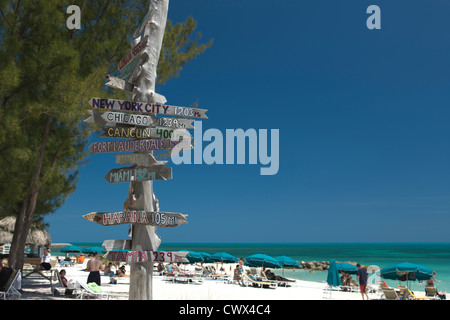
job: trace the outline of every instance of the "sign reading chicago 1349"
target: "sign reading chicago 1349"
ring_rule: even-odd
[[[111,123],[119,123],[132,125],[145,126],[149,126],[153,125],[162,127],[177,128],[183,128],[190,129],[194,128],[192,125],[193,120],[186,119],[166,118],[158,118],[154,119],[150,116],[142,115],[138,115],[119,112],[107,112],[101,115],[102,118]]]

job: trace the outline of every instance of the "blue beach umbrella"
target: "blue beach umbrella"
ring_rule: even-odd
[[[405,281],[413,281],[417,280],[419,281],[428,280],[433,276],[433,271],[426,267],[416,264],[406,262],[402,263],[395,264],[385,267],[380,270],[380,274],[382,278],[394,280]]]
[[[101,254],[107,252],[102,248],[97,246],[93,246],[91,247],[87,247],[83,249],[82,248],[82,253],[91,254],[95,253],[96,252]]]
[[[327,280],[328,285],[337,287],[341,285],[341,282],[338,270],[336,264],[335,260],[332,260],[328,269]]]
[[[244,265],[252,267],[258,267],[277,268],[282,268],[282,264],[279,261],[272,257],[265,254],[254,254],[245,258],[245,262]]]
[[[240,261],[237,258],[232,255],[225,252],[220,252],[218,253],[212,254],[209,259],[210,260],[214,262],[231,263]]]
[[[213,260],[210,260],[211,256],[211,254],[204,252],[198,252],[202,257],[205,263],[206,262],[210,262]]]
[[[298,262],[291,258],[286,256],[279,256],[274,258],[281,264],[284,269],[284,267],[293,268],[301,268],[301,266]]]
[[[178,252],[188,252],[188,255],[187,253],[186,257],[189,261],[189,263],[192,263],[203,262],[204,260],[201,254],[197,252],[193,251],[185,250],[181,250]]]
[[[346,263],[342,262],[340,263],[336,263],[336,266],[339,272],[341,272],[343,271],[350,274],[355,274],[358,272],[358,268],[356,266],[349,263]]]
[[[81,247],[73,245],[69,245],[69,246],[64,247],[58,251],[65,253],[81,253],[83,249]]]

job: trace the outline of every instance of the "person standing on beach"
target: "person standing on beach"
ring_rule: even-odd
[[[362,296],[363,301],[364,299],[364,295],[366,295],[368,301],[369,299],[369,298],[366,292],[366,289],[368,278],[367,270],[364,268],[363,269],[359,263],[356,265],[358,269],[357,274],[357,280],[359,280],[360,287],[360,291]]]
[[[45,249],[43,255],[41,259],[42,262],[41,262],[40,266],[42,270],[46,270],[47,271],[51,269],[51,263],[50,265],[51,258],[50,249],[46,248],[48,249]]]
[[[104,267],[98,256],[97,252],[93,254],[93,258],[90,259],[87,264],[86,269],[86,270],[90,272],[88,276],[87,283],[94,282],[99,286],[101,285],[100,270],[104,270]]]
[[[241,258],[239,260],[238,270],[239,268],[239,274],[240,282],[241,280],[243,287],[244,285],[243,276],[244,270],[243,266],[244,264],[244,260],[245,259]],[[238,283],[239,285],[239,280]]]

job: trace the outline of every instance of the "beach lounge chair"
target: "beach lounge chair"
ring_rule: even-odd
[[[324,285],[323,292],[323,299],[331,299],[332,291],[333,291],[333,287],[329,285],[324,280],[325,287]]]
[[[16,295],[20,298],[21,297],[21,293],[14,287],[14,285],[19,275],[19,270],[14,270],[10,276],[4,287],[4,291],[0,291],[0,295],[4,296],[3,297],[3,300],[6,300],[7,297]]]
[[[426,297],[428,297],[434,299],[438,299],[438,296],[436,287],[433,285],[431,286],[425,286],[425,293]]]
[[[52,295],[57,295],[58,293],[57,287],[58,288],[64,289],[64,293],[65,295],[76,294],[76,288],[70,289],[66,287],[65,287],[62,281],[60,274],[58,270],[53,270],[53,275],[52,279],[57,282],[54,282],[56,283],[51,282],[51,289]],[[71,293],[68,291],[66,290],[72,290]]]
[[[244,271],[243,274],[244,279],[248,281],[255,287],[267,288],[271,288],[275,289],[277,286],[277,284],[273,282],[268,281],[260,280],[255,279],[253,276],[248,274]]]
[[[176,275],[173,280],[174,283],[193,284],[203,284],[203,280],[200,278],[193,275],[179,275],[181,276]]]
[[[408,287],[404,286],[398,286],[403,295],[403,300],[430,300],[433,298],[425,297],[415,296],[409,289]]]
[[[61,289],[65,288],[62,282],[62,280],[58,271],[59,270],[54,270],[52,280],[56,281],[55,282],[54,284],[52,281],[51,285],[51,289],[52,295],[56,295],[58,291],[57,288],[61,288]]]
[[[261,272],[261,277],[263,281],[270,282],[276,284],[278,286],[287,287],[285,286],[290,286],[289,283],[291,282],[295,282],[295,280],[274,280],[268,279],[266,274],[263,272]]]
[[[109,300],[110,294],[106,293],[104,293],[100,287],[96,286],[93,286],[92,283],[88,284],[83,282],[79,280],[77,280],[77,284],[78,284],[81,290],[81,292],[79,296],[80,298],[81,299],[92,296],[94,296],[94,298],[105,298]],[[95,291],[93,288],[95,287]]]
[[[381,288],[386,300],[400,300],[400,298],[394,288],[386,287],[381,287]]]

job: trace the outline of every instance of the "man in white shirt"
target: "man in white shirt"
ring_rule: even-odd
[[[48,249],[48,248],[44,250],[44,253],[42,257],[42,261],[40,265],[42,270],[47,270],[47,271],[51,269],[51,265],[50,262],[51,258],[50,249]]]

